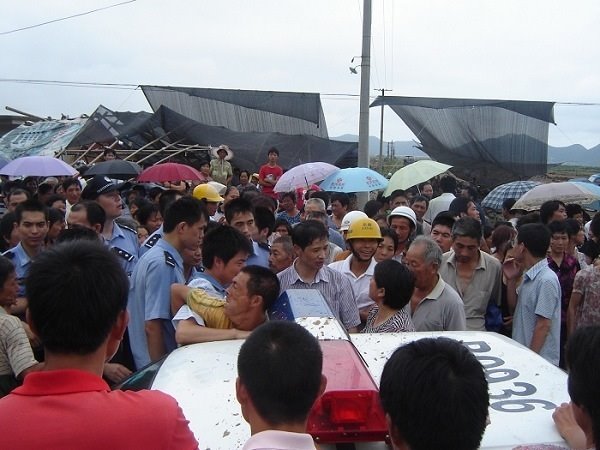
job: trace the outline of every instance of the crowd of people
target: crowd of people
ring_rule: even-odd
[[[561,368],[574,358],[566,349],[569,336],[583,341],[592,331],[585,327],[600,325],[600,272],[595,266],[600,253],[600,214],[590,219],[580,205],[566,205],[557,200],[547,202],[534,214],[512,209],[516,199],[506,199],[500,217],[482,210],[474,187],[462,185],[451,175],[368,201],[361,210],[352,194],[324,192],[314,185],[281,194],[273,189],[284,171],[278,164],[279,150],[271,148],[254,184],[249,170],[234,171],[229,161],[234,153],[225,145],[215,149],[215,158],[201,168],[204,179],[196,186],[176,181],[149,189],[142,184],[119,183],[105,176],[4,181],[2,188],[6,210],[0,222],[0,393],[10,401],[0,401],[0,420],[4,421],[10,408],[37,408],[35,397],[63,392],[103,391],[181,345],[219,340],[248,338],[240,354],[237,393],[246,419],[258,434],[280,423],[291,424],[289,431],[300,433],[308,412],[304,403],[294,415],[272,414],[297,400],[277,406],[277,395],[267,404],[256,371],[269,369],[256,356],[282,358],[262,351],[266,342],[280,339],[293,350],[298,341],[310,339],[290,325],[266,324],[266,311],[289,289],[317,289],[333,314],[349,333],[485,330],[503,333]],[[391,419],[391,441],[414,448],[440,448],[411,444],[417,417],[405,417],[397,402],[415,403],[431,394],[426,391],[403,392],[399,374],[409,379],[419,360],[437,352],[445,353],[453,370],[469,379],[467,390],[486,383],[481,367],[466,350],[442,339],[414,344],[395,353],[384,370],[381,389],[382,402]],[[181,448],[195,448],[178,407],[159,396],[138,401],[166,405],[164,413]],[[569,386],[578,423],[587,436],[598,435],[598,426],[580,425],[585,414],[598,421],[598,413],[582,400],[590,386],[582,387],[584,374]],[[96,375],[84,390],[65,370],[85,368],[87,364]],[[301,400],[310,406],[323,387],[321,377],[315,376],[313,389]],[[486,411],[475,413],[483,428],[465,448],[477,448],[485,427]],[[316,373],[320,374],[319,352],[313,349]],[[264,436],[252,445],[287,437]],[[62,381],[47,374],[50,369],[61,371]],[[480,400],[487,406],[487,386]],[[116,304],[102,304],[110,296]],[[219,191],[211,181],[223,184]]]

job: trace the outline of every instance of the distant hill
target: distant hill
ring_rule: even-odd
[[[416,142],[410,141],[394,141],[395,154],[397,157],[402,156],[413,156],[428,157],[425,153],[416,148]],[[369,153],[371,156],[375,156],[379,155],[379,146],[380,142],[379,138],[370,135],[369,140]],[[348,142],[358,142],[358,135],[346,134],[345,135],[334,137],[330,137],[330,139]],[[383,150],[383,156],[387,155],[387,149],[388,141],[384,141]]]
[[[548,164],[563,164],[594,167],[600,167],[600,144],[590,149],[578,144],[565,147],[557,147],[549,146],[548,151]],[[397,157],[402,156],[411,156],[428,157],[425,153],[416,148],[416,143],[412,141],[394,141],[395,153]],[[369,141],[369,154],[376,157],[379,153],[379,139],[374,136],[370,136]],[[336,137],[331,137],[331,139],[343,141],[358,142],[358,136],[349,134]],[[383,152],[384,156],[387,155],[387,142],[384,140]]]

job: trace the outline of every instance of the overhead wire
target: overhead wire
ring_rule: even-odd
[[[70,19],[87,15],[131,3],[132,3],[138,0],[127,0],[122,2],[91,10],[56,19],[51,20],[37,24],[32,25],[11,30],[0,32],[0,36],[14,33],[31,29],[54,23]]]

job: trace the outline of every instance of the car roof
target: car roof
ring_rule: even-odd
[[[490,393],[490,424],[485,431],[481,448],[510,449],[518,445],[538,443],[565,445],[555,428],[551,416],[555,407],[568,400],[566,373],[523,346],[499,334],[488,332],[444,332],[365,334],[346,335],[335,319],[313,318],[296,319],[319,338],[351,340],[363,358],[377,386],[385,362],[397,347],[417,339],[442,336],[461,341],[470,349],[486,369]],[[156,376],[152,387],[172,395],[180,404],[199,443],[199,448],[222,449],[241,448],[250,435],[250,428],[243,418],[235,394],[235,383],[237,375],[237,356],[243,340],[212,342],[181,347],[169,355]],[[388,447],[383,442],[363,445],[357,448],[383,449]]]

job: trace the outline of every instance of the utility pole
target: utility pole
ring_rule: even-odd
[[[381,108],[381,112],[380,133],[379,158],[379,173],[383,174],[383,137],[384,115],[384,105],[382,102]],[[380,89],[374,89],[377,91],[381,91],[381,97],[384,97],[386,91],[392,91],[389,89],[382,88]]]
[[[363,13],[362,47],[361,66],[360,112],[359,113],[359,132],[358,167],[369,167],[369,103],[370,79],[370,56],[371,34],[371,13],[372,9],[371,0],[364,0]],[[367,193],[358,193],[358,206],[362,209],[367,200]]]

